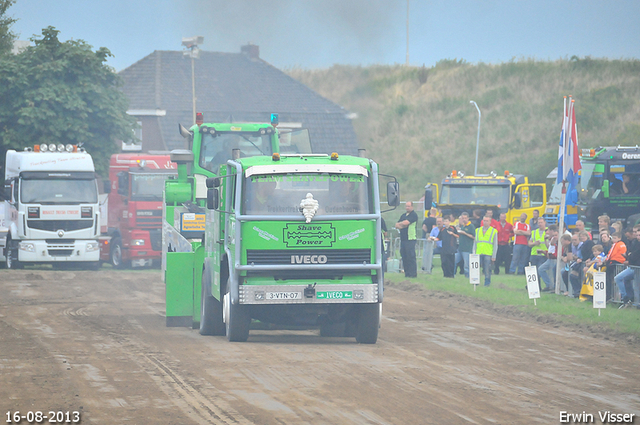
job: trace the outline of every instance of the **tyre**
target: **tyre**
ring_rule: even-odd
[[[359,305],[358,324],[356,334],[356,342],[364,344],[375,344],[377,340],[380,322],[381,312],[381,304],[377,303],[373,304],[363,304]]]
[[[5,251],[4,256],[5,254],[5,267],[8,269],[18,269],[22,268],[22,264],[18,261],[18,250],[17,243],[15,243],[9,239],[7,239],[6,244]]]
[[[226,331],[225,324],[223,321],[223,314],[221,302],[211,295],[207,295],[206,290],[204,271],[203,272],[201,298],[201,315],[199,329],[199,333],[202,335],[225,335]]]
[[[251,320],[247,307],[247,306],[238,304],[234,305],[231,303],[230,292],[230,288],[231,284],[229,279],[226,286],[226,292],[223,299],[223,314],[227,338],[229,341],[236,342],[244,342],[248,339]]]
[[[122,243],[121,238],[117,237],[112,239],[110,251],[110,261],[113,267],[119,269],[123,269],[124,267],[122,256]]]
[[[357,311],[353,308],[347,315],[345,324],[345,328],[344,337],[355,337],[357,334],[358,323],[357,320]]]

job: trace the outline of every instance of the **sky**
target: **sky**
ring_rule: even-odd
[[[237,53],[243,44],[259,45],[261,58],[280,69],[301,68],[307,69],[328,68],[335,64],[349,65],[402,64],[407,63],[407,21],[409,30],[409,64],[428,67],[443,59],[463,59],[470,63],[498,63],[524,59],[553,60],[572,56],[617,59],[640,58],[640,1],[635,0],[284,0],[17,0],[6,14],[19,20],[11,28],[22,41],[41,34],[43,27],[52,26],[60,31],[59,40],[82,39],[95,48],[107,47],[113,55],[107,62],[118,72],[157,50],[182,50],[182,37],[204,36],[203,50]]]

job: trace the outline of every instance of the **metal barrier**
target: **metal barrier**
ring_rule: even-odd
[[[434,254],[433,253],[435,242],[421,238],[416,240],[416,259],[422,259],[422,264],[419,268],[423,273],[431,274]],[[401,241],[399,237],[391,237],[389,241],[388,248],[387,272],[390,273],[398,272],[404,269],[400,253]]]
[[[422,239],[420,240],[422,249],[422,265],[421,269],[423,273],[431,274],[432,272],[434,252],[435,242],[431,240]]]
[[[634,272],[634,277],[632,285],[633,289],[633,293],[628,295],[634,295],[634,303],[636,304],[640,303],[640,286],[640,267],[636,266],[627,266],[620,264],[616,264],[614,267],[614,272],[612,276],[616,276],[620,273],[627,268],[631,268]],[[611,282],[607,282],[607,285],[612,285],[612,294],[613,302],[619,303],[622,301],[617,284],[613,281]]]

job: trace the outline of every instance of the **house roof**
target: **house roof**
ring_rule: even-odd
[[[351,121],[346,116],[348,112],[261,59],[242,53],[227,53],[200,51],[199,58],[194,60],[195,88],[198,112],[203,112],[205,122],[269,122],[271,113],[278,112],[280,122],[297,122],[309,130],[314,151],[323,153],[337,151],[348,154],[356,154],[358,145]],[[180,51],[156,51],[118,73],[124,81],[123,91],[130,100],[129,110],[166,110],[166,116],[157,117],[166,149],[184,148],[184,141],[178,133],[176,124],[181,123],[188,127],[192,124],[191,58]]]

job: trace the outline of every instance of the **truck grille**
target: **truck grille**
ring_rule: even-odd
[[[72,239],[45,239],[46,244],[55,245],[65,244],[67,245],[74,246],[76,240]]]
[[[306,264],[313,263],[329,265],[348,264],[371,264],[371,249],[340,249],[334,250],[322,249],[320,250],[247,250],[247,264],[252,265],[279,265]],[[366,269],[357,269],[351,270],[286,270],[264,271],[248,271],[246,276],[268,276],[280,280],[313,279],[341,279],[345,276],[352,276],[356,275],[371,276],[373,271]]]
[[[321,256],[326,257],[326,263],[324,258],[321,260],[323,264],[371,264],[371,249],[341,249],[335,250],[325,249],[323,250],[247,250],[247,263],[257,265],[281,265],[302,264],[305,260],[305,256],[315,256],[316,261]]]
[[[49,249],[48,252],[50,256],[59,257],[67,257],[72,255],[73,251],[73,249]]]
[[[47,231],[53,231],[62,230],[66,232],[71,231],[85,229],[90,228],[94,225],[94,220],[27,220],[27,226],[32,229],[42,230]]]
[[[156,227],[160,228],[162,223],[162,210],[138,210],[136,214],[136,222],[138,226],[143,227]]]
[[[76,241],[64,239],[58,241],[48,239],[47,242],[47,251],[50,256],[59,257],[67,257],[72,255],[75,248],[74,243]]]

